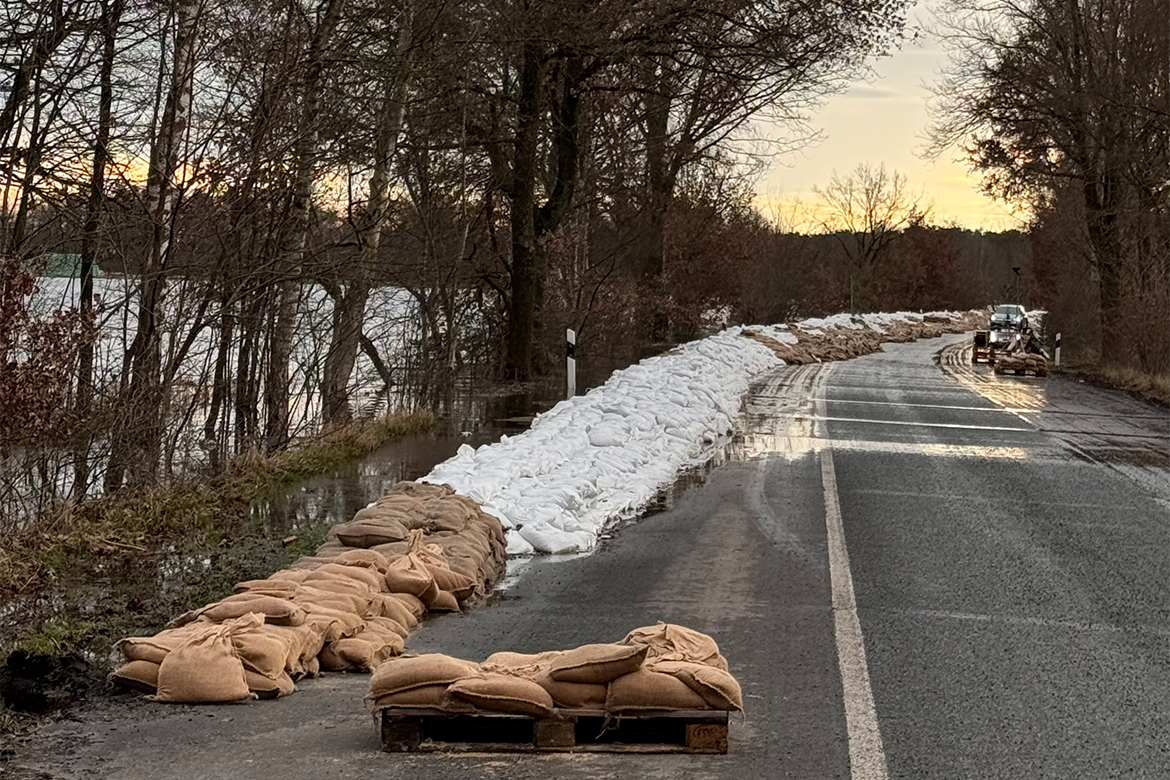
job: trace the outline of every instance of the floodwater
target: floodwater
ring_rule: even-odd
[[[86,647],[86,660],[100,667],[114,641],[123,636],[154,633],[177,614],[229,594],[234,582],[266,576],[320,545],[330,526],[345,521],[400,480],[418,479],[465,444],[476,446],[525,430],[534,414],[556,401],[553,388],[540,387],[517,392],[510,389],[467,393],[447,399],[432,431],[394,440],[364,458],[307,481],[279,487],[227,517],[214,529],[155,549],[113,545],[95,554],[79,553],[54,582],[34,593],[13,598],[0,605],[0,644],[39,632],[41,636],[60,638],[65,645]]]

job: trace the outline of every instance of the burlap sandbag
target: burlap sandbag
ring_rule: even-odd
[[[230,597],[197,610],[182,615],[174,620],[172,624],[181,626],[194,620],[201,620],[216,623],[243,617],[249,614],[259,614],[264,616],[264,621],[277,625],[297,626],[304,622],[305,613],[297,604],[287,599],[245,593]]]
[[[648,662],[644,668],[650,671],[669,674],[677,678],[702,697],[711,708],[729,710],[743,710],[743,700],[741,688],[733,676],[727,671],[707,665],[687,662],[667,661]]]
[[[355,513],[353,520],[367,522],[380,522],[389,520],[401,523],[406,520],[411,511],[417,506],[418,502],[414,499],[389,497],[380,499],[373,504],[362,509]]]
[[[546,672],[537,675],[533,681],[547,691],[557,706],[565,708],[576,709],[601,710],[605,709],[608,687],[604,684],[591,684],[564,682],[553,679],[551,675]]]
[[[330,573],[322,573],[310,579],[306,579],[297,595],[301,595],[307,592],[322,591],[366,598],[373,592],[366,583],[355,579]]]
[[[312,572],[305,570],[282,569],[272,574],[268,577],[269,580],[286,581],[297,583],[301,583]]]
[[[647,648],[646,661],[678,661],[704,664],[727,670],[726,660],[722,657],[716,643],[710,636],[682,626],[660,622],[655,625],[634,629],[619,644],[643,647]]]
[[[232,647],[230,627],[208,624],[208,631],[201,636],[195,636],[166,656],[159,668],[157,692],[153,700],[164,702],[213,703],[240,701],[251,697],[242,662]]]
[[[324,556],[320,555],[315,555],[311,556],[302,556],[289,565],[289,569],[312,571],[326,564],[335,562],[335,557],[331,555]]]
[[[459,680],[450,685],[449,692],[453,698],[464,700],[483,710],[539,717],[551,716],[554,703],[548,692],[533,681],[509,675],[484,673],[480,676]]]
[[[351,547],[362,548],[369,548],[378,545],[401,541],[406,538],[407,530],[399,521],[387,519],[356,519],[333,527],[339,541]]]
[[[131,637],[120,640],[114,647],[123,654],[126,661],[143,661],[159,664],[172,651],[183,644],[195,635],[204,633],[207,629],[201,624],[193,623],[183,627],[164,630],[152,637]]]
[[[484,593],[484,583],[494,581],[495,577],[491,575],[485,565],[470,558],[452,554],[448,559],[448,564],[452,572],[462,576],[471,583],[470,589],[461,593],[457,588],[450,591],[461,601],[466,600],[476,595]]]
[[[426,604],[428,612],[461,612],[458,601],[451,593],[441,590],[433,580],[432,585],[418,597]]]
[[[487,672],[508,674],[534,680],[543,674],[547,674],[553,663],[563,655],[564,651],[550,651],[534,654],[528,654],[505,651],[501,651],[488,656],[480,667]]]
[[[472,578],[454,571],[446,565],[438,566],[428,565],[429,570],[434,578],[436,584],[440,590],[451,593],[457,600],[462,601],[470,597],[475,591],[476,581]]]
[[[309,661],[317,656],[324,644],[324,637],[318,626],[307,623],[299,627],[264,626],[264,632],[283,640],[288,649],[285,661],[284,670],[295,680],[307,674]]]
[[[370,692],[374,698],[388,694],[396,693],[427,685],[445,685],[475,675],[480,671],[478,665],[471,662],[439,654],[427,654],[415,656],[404,656],[391,659],[380,665],[375,671],[371,679]]]
[[[452,504],[447,501],[438,502],[432,501],[431,505],[440,504],[428,508],[418,527],[421,527],[429,532],[459,532],[468,526],[468,518],[464,509],[456,504]]]
[[[389,596],[397,600],[404,606],[419,620],[426,612],[426,606],[417,596],[405,593],[388,593]]]
[[[398,494],[415,498],[425,498],[439,496],[454,495],[454,490],[451,486],[444,483],[433,483],[414,481],[399,481],[387,492],[390,496]]]
[[[371,592],[377,592],[382,590],[382,581],[379,574],[366,568],[329,563],[317,568],[304,579],[304,584],[311,584],[316,581],[328,580],[339,575],[365,584]]]
[[[261,594],[288,598],[296,594],[300,587],[299,583],[286,580],[275,580],[270,578],[264,579],[250,580],[236,583],[234,590],[238,593],[252,592]]]
[[[359,593],[342,589],[333,590],[317,586],[330,584],[322,581],[318,581],[310,585],[304,586],[301,592],[290,599],[298,605],[317,604],[355,613],[361,615],[368,611],[375,595],[368,592]]]
[[[356,565],[373,569],[380,574],[384,573],[389,564],[389,560],[382,553],[367,549],[349,550],[336,556],[335,562],[345,565]]]
[[[354,637],[341,639],[326,646],[318,656],[322,669],[329,671],[352,671],[371,672],[401,651],[403,647],[402,639],[396,636],[388,637],[379,633],[366,631]]]
[[[153,695],[157,690],[159,664],[140,660],[135,660],[123,665],[110,674],[109,679],[113,684],[123,688]]]
[[[392,543],[376,545],[368,549],[379,553],[387,557],[388,561],[392,561],[396,558],[409,553],[409,542],[402,541]]]
[[[374,711],[389,708],[414,710],[418,709],[435,710],[453,713],[475,713],[475,706],[469,702],[450,696],[447,684],[421,686],[397,693],[383,695],[371,700]]]
[[[259,699],[274,699],[289,695],[296,690],[294,682],[290,676],[283,673],[274,678],[270,678],[245,669],[245,678],[251,691]]]
[[[321,634],[326,642],[335,641],[346,636],[351,636],[364,626],[364,619],[353,613],[314,604],[303,604],[306,614],[305,623],[314,626]]]
[[[338,540],[334,539],[327,542],[316,549],[314,553],[314,557],[320,557],[332,560],[337,555],[352,549]]]
[[[612,644],[591,644],[565,651],[550,667],[550,675],[557,681],[594,684],[603,684],[639,669],[646,655],[647,648],[643,646]]]
[[[418,619],[410,608],[391,594],[376,594],[371,606],[377,606],[377,614],[393,620],[408,630],[413,629],[418,623]]]
[[[672,675],[641,669],[609,682],[606,702],[606,711],[615,714],[636,711],[669,710],[696,710],[708,708],[707,702],[687,685]]]
[[[247,670],[274,680],[285,672],[291,650],[290,643],[287,638],[266,633],[261,630],[232,632],[231,640],[233,648]]]
[[[430,571],[420,559],[414,554],[407,554],[390,563],[384,577],[387,590],[392,593],[405,593],[420,597],[431,588],[435,587],[434,578]]]
[[[401,624],[391,618],[383,617],[379,615],[365,617],[366,627],[364,630],[373,630],[404,639],[411,633]]]

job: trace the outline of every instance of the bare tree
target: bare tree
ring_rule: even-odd
[[[289,439],[289,396],[288,373],[298,301],[301,291],[299,281],[311,222],[313,202],[312,188],[320,153],[319,143],[320,121],[326,64],[346,0],[324,0],[318,10],[318,22],[305,57],[302,113],[300,131],[294,151],[295,165],[292,208],[293,221],[281,261],[282,278],[278,285],[278,302],[269,338],[268,365],[266,376],[265,403],[266,410],[265,447],[269,453],[283,448]]]
[[[1022,4],[1000,0],[954,0],[939,13],[939,30],[952,49],[952,63],[936,90],[934,152],[961,145],[990,192],[1009,199],[1022,199],[1042,210],[1066,181],[1080,188],[1083,228],[1098,281],[1103,354],[1123,357],[1131,352],[1123,330],[1125,270],[1138,254],[1151,255],[1136,236],[1147,230],[1141,223],[1166,219],[1167,171],[1170,167],[1170,67],[1170,33],[1167,29],[1170,7],[1165,0],[1035,0]],[[1162,278],[1170,262],[1164,250],[1152,253]]]
[[[340,425],[350,420],[348,385],[357,355],[366,305],[371,286],[371,272],[376,265],[383,232],[389,220],[391,175],[404,120],[406,93],[412,65],[412,46],[415,15],[412,0],[407,0],[394,19],[387,20],[387,29],[397,28],[394,38],[390,67],[383,75],[381,103],[376,113],[377,120],[368,200],[358,229],[359,255],[352,279],[332,292],[334,303],[331,338],[323,369],[324,422],[328,425]]]
[[[834,171],[828,185],[814,190],[821,200],[823,208],[821,228],[836,238],[847,260],[849,287],[849,303],[851,311],[866,310],[877,302],[871,298],[875,275],[893,243],[904,229],[914,223],[923,221],[927,210],[922,203],[921,196],[909,191],[906,176],[895,171],[887,172],[884,163],[876,167],[860,163],[853,171],[843,175]]]

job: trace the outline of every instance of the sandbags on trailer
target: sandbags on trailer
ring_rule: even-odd
[[[1042,377],[1047,375],[1047,360],[1044,356],[1039,354],[1018,352],[1019,353],[997,354],[994,370],[995,374],[1003,374],[1007,373],[1020,374],[1032,373],[1037,376]]]
[[[614,715],[653,712],[703,710],[741,710],[743,705],[742,693],[712,637],[682,626],[661,623],[632,631],[621,643],[591,644],[572,649],[534,654],[499,652],[476,664],[440,655],[406,656],[390,659],[374,670],[368,698],[375,710],[432,710],[449,713],[479,712],[529,715],[538,718],[553,717],[555,709],[603,712]]]
[[[502,524],[470,499],[457,495],[446,485],[400,482],[382,499],[330,531],[326,542],[312,554],[265,578],[236,583],[234,595],[176,617],[169,628],[152,637],[131,637],[116,646],[126,661],[109,678],[119,687],[156,694],[157,701],[220,702],[253,697],[276,698],[294,691],[294,681],[324,671],[370,672],[404,650],[405,638],[427,612],[460,611],[464,603],[487,592],[502,574],[506,557]],[[488,701],[498,690],[476,686],[473,693]],[[214,675],[202,673],[187,657],[198,658]],[[529,697],[515,707],[540,707]]]

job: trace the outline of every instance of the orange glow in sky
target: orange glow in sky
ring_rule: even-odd
[[[978,176],[968,172],[961,150],[951,149],[936,161],[923,158],[929,127],[926,103],[931,96],[930,87],[947,58],[939,42],[924,32],[917,41],[905,43],[893,56],[874,62],[875,78],[853,84],[848,91],[831,97],[812,117],[811,126],[825,137],[819,144],[777,158],[756,185],[757,205],[768,216],[778,203],[787,211],[797,201],[807,223],[819,200],[811,189],[826,186],[834,169],[844,175],[860,163],[881,164],[906,175],[910,190],[923,193],[925,202],[932,203],[931,221],[937,224],[953,223],[972,229],[1001,230],[1023,227],[1024,215],[980,192]],[[929,21],[929,13],[919,8],[910,23]],[[759,128],[768,132],[765,122]]]

